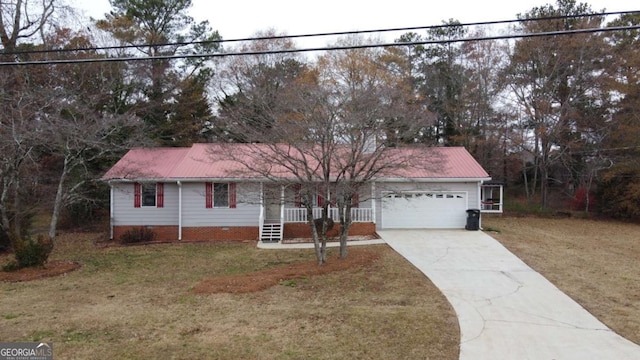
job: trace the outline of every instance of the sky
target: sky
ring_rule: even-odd
[[[472,22],[516,19],[516,14],[526,12],[532,8],[550,3],[555,4],[555,0],[481,0],[398,0],[390,1],[368,0],[333,0],[313,1],[287,0],[228,0],[224,1],[206,0],[194,0],[191,14],[197,21],[208,20],[213,29],[218,31],[224,39],[234,39],[251,37],[258,31],[272,28],[290,35],[360,30],[438,25],[444,20],[453,18],[463,23]],[[586,0],[593,10],[621,11],[640,10],[640,5],[631,0]],[[103,18],[110,9],[109,0],[71,0],[75,7],[84,9],[87,15],[97,19]],[[299,47],[317,47],[325,45],[330,42],[331,38],[319,38],[315,40],[307,40],[303,43],[298,42]],[[385,39],[392,40],[402,33],[389,33]]]

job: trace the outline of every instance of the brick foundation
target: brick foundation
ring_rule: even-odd
[[[234,241],[257,240],[259,233],[259,227],[184,227],[182,230],[182,241]],[[178,241],[178,226],[143,226],[146,228],[155,232],[156,236],[155,241],[160,241],[164,242],[171,241]],[[140,228],[140,226],[114,226],[113,239],[119,242],[122,235],[128,230],[136,228]]]
[[[173,241],[177,240],[178,236],[178,226],[115,226],[113,230],[113,240],[120,242],[121,236],[128,231],[133,229],[137,229],[143,227],[153,231],[156,234],[155,241]]]
[[[244,226],[246,227],[184,227],[182,230],[182,241],[236,241],[257,240],[259,235],[259,227]],[[284,226],[283,238],[287,239],[298,238],[310,238],[312,234],[307,223],[285,223]],[[165,242],[178,241],[178,226],[143,226],[146,228],[155,232],[156,236],[155,240]],[[353,236],[364,235],[375,235],[376,231],[376,227],[374,223],[353,223],[350,228],[349,235]],[[139,226],[115,226],[113,239],[119,242],[121,237],[126,231],[141,227]],[[340,225],[336,223],[333,228],[328,233],[329,237],[336,237],[339,235]]]
[[[259,235],[259,227],[244,226],[246,227],[184,227],[182,230],[182,240],[201,241],[234,241],[253,240],[257,240]]]
[[[285,223],[284,225],[283,238],[287,239],[298,238],[311,238],[311,231],[307,223]],[[376,228],[375,223],[362,223],[353,223],[352,224],[349,230],[349,235],[353,236],[364,235],[376,235]],[[339,235],[340,228],[340,224],[335,224],[333,228],[328,233],[328,237],[335,237]]]

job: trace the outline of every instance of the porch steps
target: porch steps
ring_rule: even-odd
[[[261,242],[277,242],[282,240],[283,236],[283,231],[281,223],[263,223]]]

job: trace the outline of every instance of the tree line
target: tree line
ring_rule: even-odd
[[[48,236],[40,241],[53,243],[58,225],[82,221],[108,207],[104,185],[95,180],[129,148],[144,146],[186,146],[196,142],[285,143],[296,146],[309,143],[352,144],[361,150],[375,137],[376,146],[390,148],[412,145],[465,146],[494,179],[505,182],[511,194],[539,207],[569,206],[582,211],[597,211],[615,218],[637,220],[640,213],[640,122],[636,111],[640,107],[638,29],[497,40],[455,42],[464,38],[480,38],[498,30],[488,27],[467,27],[452,19],[423,33],[407,32],[394,40],[399,46],[327,51],[311,57],[290,53],[208,58],[155,59],[142,61],[0,67],[1,96],[0,129],[0,220],[4,244],[33,244],[34,220],[43,208],[49,209]],[[17,63],[32,60],[162,56],[295,49],[296,43],[271,29],[255,35],[274,38],[222,46],[222,36],[207,22],[197,22],[187,14],[192,0],[110,0],[112,10],[88,26],[74,26],[74,9],[59,0],[8,0],[0,8],[0,61]],[[595,13],[589,4],[570,0],[561,0],[523,12],[507,31],[522,34],[639,25],[640,14],[624,14],[609,20]],[[330,45],[338,47],[380,43],[378,38],[348,34]],[[360,180],[376,173],[352,174],[344,195],[353,194]],[[113,46],[110,51],[96,52],[92,47]]]

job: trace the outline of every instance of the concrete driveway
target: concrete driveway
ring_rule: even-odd
[[[444,294],[452,305],[457,315],[461,331],[460,359],[556,359],[640,359],[640,347],[616,334],[542,276],[533,270],[491,237],[480,231],[450,230],[386,230],[377,232],[389,245],[423,272]]]

